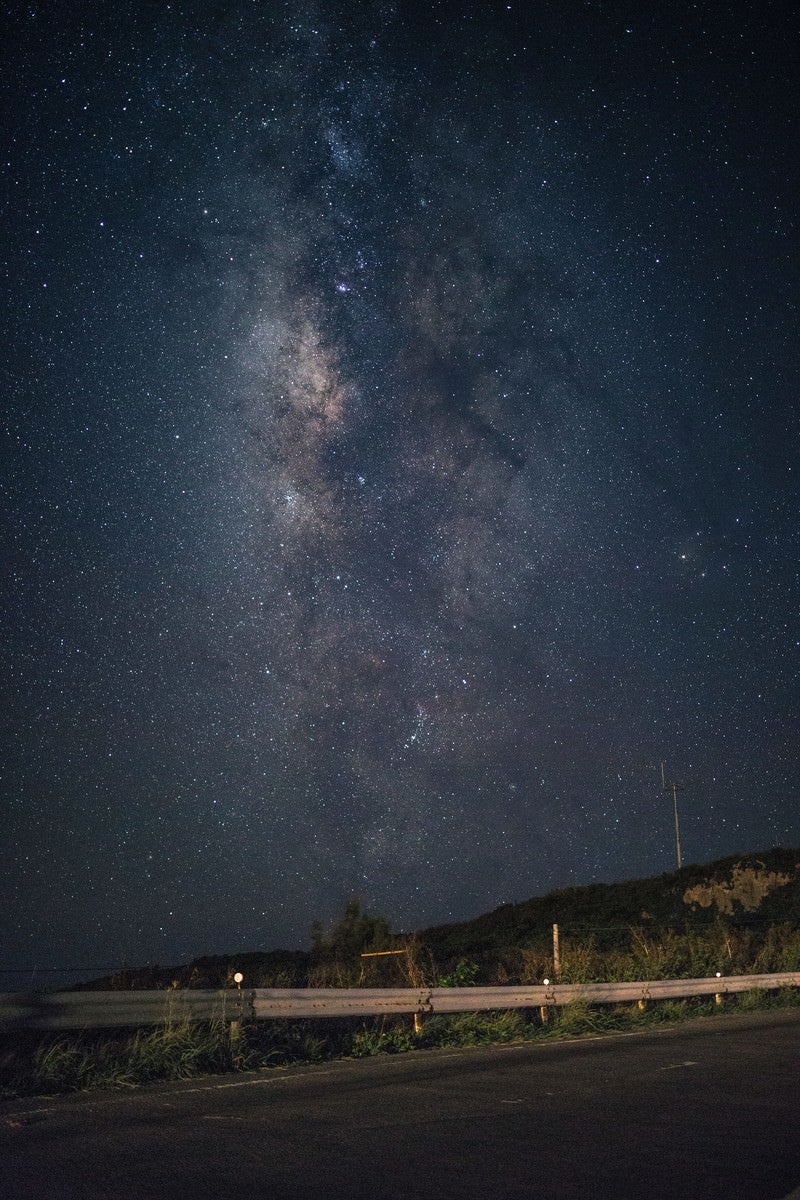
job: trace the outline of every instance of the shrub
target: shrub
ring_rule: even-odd
[[[475,986],[479,970],[478,965],[461,958],[450,972],[439,977],[436,981],[435,986],[443,988]]]

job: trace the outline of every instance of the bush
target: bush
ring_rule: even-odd
[[[462,958],[456,964],[450,972],[439,977],[434,985],[441,988],[466,987],[475,985],[479,969],[477,965]]]

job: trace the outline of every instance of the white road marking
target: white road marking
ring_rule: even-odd
[[[301,1077],[299,1073],[297,1074],[276,1076],[228,1083],[223,1083],[198,1087],[181,1089],[170,1094],[177,1095],[192,1094],[234,1088],[239,1088],[291,1081]],[[314,1071],[312,1077],[328,1076],[335,1073],[332,1071]],[[302,1076],[307,1078],[312,1073]]]

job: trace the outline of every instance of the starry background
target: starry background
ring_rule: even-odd
[[[661,791],[659,761],[679,783],[685,862],[800,842],[798,775],[797,163],[797,10],[777,4],[471,3],[141,2],[11,7],[3,73],[9,114],[4,165],[6,328],[3,446],[3,964],[6,969],[183,961],[196,954],[307,944],[311,920],[332,921],[352,892],[401,930],[466,917],[561,886],[659,873],[675,866],[671,797]]]

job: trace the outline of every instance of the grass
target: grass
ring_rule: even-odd
[[[352,1020],[280,1021],[254,1023],[236,1030],[221,1021],[203,1023],[167,1022],[154,1028],[96,1038],[87,1035],[41,1039],[41,1035],[0,1055],[0,1086],[5,1095],[54,1093],[100,1088],[131,1088],[157,1080],[180,1080],[203,1074],[272,1068],[296,1063],[400,1053],[437,1047],[459,1047],[561,1039],[629,1031],[683,1021],[693,1017],[800,1005],[800,995],[795,988],[776,992],[750,991],[728,999],[721,1009],[709,998],[654,1002],[642,1011],[636,1005],[592,1006],[581,1000],[549,1012],[547,1023],[522,1010],[425,1016],[420,1034],[414,1034],[410,1018],[377,1018],[370,1022]]]
[[[110,1037],[100,1041],[83,1038],[62,1038],[44,1041],[34,1050],[30,1082],[36,1085],[35,1090],[58,1092],[100,1087],[132,1087],[155,1080],[179,1080],[203,1073],[233,1070],[245,1064],[237,1039],[232,1038],[229,1026],[220,1021],[209,1023],[169,1023],[121,1037]]]
[[[718,970],[724,975],[771,973],[800,970],[800,928],[791,921],[752,928],[738,926],[731,921],[716,920],[704,926],[660,930],[643,926],[627,926],[594,933],[562,932],[560,983],[619,982],[646,979],[713,977]],[[527,945],[511,945],[505,948],[490,945],[474,951],[474,958],[441,958],[440,969],[445,972],[471,973],[470,981],[484,986],[535,983],[553,974],[552,944],[548,933],[529,937]]]

